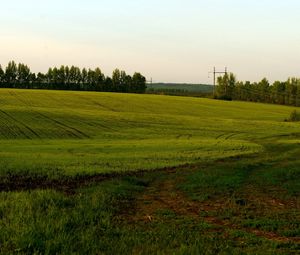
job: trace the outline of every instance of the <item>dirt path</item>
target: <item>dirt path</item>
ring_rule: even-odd
[[[135,224],[139,222],[147,223],[157,221],[157,211],[162,210],[170,210],[179,216],[191,217],[195,220],[204,221],[214,226],[214,231],[218,231],[225,234],[230,230],[241,230],[273,241],[284,242],[300,243],[300,237],[290,238],[281,236],[273,232],[268,232],[252,228],[246,228],[233,223],[230,219],[222,220],[210,215],[216,215],[225,208],[231,207],[225,197],[219,197],[202,202],[191,201],[182,191],[178,189],[178,185],[184,181],[186,175],[201,168],[199,165],[186,165],[178,167],[166,168],[155,171],[156,178],[146,189],[144,193],[139,196],[130,210],[121,215],[122,219],[131,224]],[[151,173],[148,171],[138,171],[140,172],[102,174],[90,176],[81,176],[74,178],[65,178],[53,180],[42,177],[17,176],[11,175],[5,177],[0,180],[0,192],[18,191],[40,189],[55,189],[71,195],[75,193],[78,188],[109,180],[131,176],[136,177],[142,177],[146,174]],[[247,185],[245,192],[250,195],[244,197],[253,202],[255,206],[258,198],[257,194],[261,195],[260,201],[267,210],[279,209],[283,207],[295,209],[299,206],[293,201],[289,204],[274,198],[270,198],[268,195],[261,192],[255,193],[255,198],[251,199],[253,187]],[[231,162],[231,158],[226,161]],[[202,167],[206,166],[203,163]]]
[[[300,243],[300,238],[290,238],[281,236],[273,232],[268,232],[252,228],[247,228],[234,224],[228,220],[221,220],[216,217],[208,216],[201,216],[204,215],[209,215],[213,212],[223,209],[226,205],[222,199],[203,202],[203,203],[193,201],[187,198],[176,186],[182,181],[183,177],[177,177],[176,174],[169,173],[164,180],[160,179],[153,182],[146,190],[143,195],[138,198],[134,207],[131,211],[127,212],[125,217],[127,222],[134,224],[142,222],[146,224],[159,220],[156,215],[159,210],[171,210],[177,215],[190,217],[196,220],[203,221],[203,220],[212,225],[215,226],[214,231],[222,232],[226,236],[228,230],[241,230],[269,240],[288,243]]]

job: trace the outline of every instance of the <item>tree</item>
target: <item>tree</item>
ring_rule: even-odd
[[[64,75],[65,81],[64,79],[65,85],[65,89],[70,89],[71,82],[70,81],[70,68],[67,66],[66,65],[64,71]]]
[[[136,72],[132,77],[132,84],[130,92],[140,93],[144,93],[145,92],[147,87],[146,84],[146,78],[142,75],[141,74]]]
[[[261,80],[257,85],[257,98],[258,98],[260,102],[268,102],[270,101],[269,94],[269,89],[270,85],[268,80],[265,78]]]
[[[300,80],[299,83],[297,85],[296,93],[295,106],[300,106]]]
[[[124,79],[125,81],[125,88],[124,92],[131,92],[131,85],[133,82],[132,77],[130,75],[126,75]],[[143,90],[142,94],[144,92]]]
[[[104,91],[108,91],[106,92],[111,91],[112,91],[113,83],[111,78],[109,77],[107,77],[105,78]]]
[[[88,73],[86,69],[84,67],[81,74],[81,89],[86,90],[86,86],[88,81]]]
[[[94,77],[96,86],[96,90],[99,91],[103,90],[105,77],[100,68],[96,68],[94,72]]]
[[[234,95],[236,84],[236,77],[231,73],[229,74],[227,73],[223,76],[218,77],[217,82],[218,83],[217,90],[217,96],[219,99],[232,100]]]
[[[45,88],[44,86],[47,82],[47,75],[43,74],[44,73],[39,72],[36,77],[35,82],[35,83],[38,89],[39,88]]]
[[[40,72],[38,74],[32,73],[29,67],[22,63],[17,64],[13,61],[10,61],[4,71],[0,64],[0,86],[3,87],[24,88],[49,89],[83,90],[90,91],[101,91],[124,92],[144,93],[146,89],[146,78],[139,73],[135,73],[132,77],[125,72],[118,69],[115,69],[111,77],[105,77],[100,68],[90,69],[83,68],[82,71],[79,67],[73,66],[69,67],[63,65],[58,68],[57,67],[49,68],[45,74]]]
[[[35,86],[37,82],[37,77],[35,73],[30,73],[29,78],[29,82],[28,87],[29,89],[34,88],[41,88],[39,87],[35,87]]]
[[[10,87],[14,87],[17,81],[18,69],[16,63],[14,61],[10,61],[8,64],[8,65],[5,70],[5,81],[8,85]]]
[[[55,89],[59,89],[59,85],[60,79],[59,71],[57,67],[54,67],[52,70],[52,80],[50,86]]]
[[[275,96],[275,103],[281,104],[285,104],[285,95],[286,83],[284,82],[276,81],[273,83],[272,90],[273,88],[273,93]]]
[[[63,65],[58,69],[57,74],[57,79],[58,77],[57,85],[58,85],[57,89],[66,89],[66,74],[65,69],[67,68]]]
[[[31,80],[31,73],[30,69],[27,65],[19,63],[18,65],[17,72],[17,76],[16,78],[19,85],[20,83],[20,87],[27,88],[31,87],[30,86]]]
[[[81,72],[80,68],[73,66],[72,65],[69,71],[69,89],[78,90],[80,90],[81,76]]]
[[[119,91],[122,92],[128,92],[128,86],[130,86],[130,84],[128,84],[127,75],[125,71],[121,71],[120,76],[120,84]]]
[[[121,73],[119,69],[115,69],[113,72],[112,77],[112,91],[113,91],[117,92],[119,89],[121,81]]]
[[[95,80],[94,75],[95,77],[94,71],[90,69],[88,69],[87,76],[87,82],[86,87],[87,85],[87,90],[89,90],[90,92],[90,90],[94,91],[95,89]]]
[[[3,71],[1,64],[0,67],[0,86],[1,88],[4,84],[5,78],[5,74],[4,69]]]
[[[228,83],[227,92],[227,96],[232,99],[234,95],[234,91],[236,86],[236,78],[234,74],[232,73],[230,73],[229,76]]]
[[[237,100],[243,100],[244,96],[245,98],[244,93],[244,83],[242,81],[238,81],[236,84],[236,87],[234,93],[233,98]]]
[[[80,90],[80,85],[82,80],[82,76],[80,68],[76,67],[75,68],[75,72],[74,81],[75,83],[74,87],[76,90]]]
[[[286,82],[286,86],[285,90],[286,94],[285,100],[286,104],[292,105],[296,105],[297,98],[297,88],[299,84],[300,86],[300,79],[296,78],[289,78]]]
[[[54,77],[53,70],[52,68],[49,68],[47,73],[46,74],[46,78],[45,76],[47,85],[46,87],[47,89],[51,89],[55,87],[53,85],[54,81]]]

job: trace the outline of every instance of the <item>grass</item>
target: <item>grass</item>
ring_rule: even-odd
[[[295,108],[291,107],[240,102],[225,102],[206,99],[144,95],[82,92],[20,90],[0,89],[0,254],[155,254],[213,254],[298,254],[299,244],[288,238],[298,238],[300,225],[299,205],[300,189],[299,161],[300,123],[284,121]],[[34,182],[43,179],[51,181],[66,179],[83,181],[86,176],[114,174],[115,178],[98,183],[96,179],[88,179],[84,185],[78,184],[72,192],[63,193],[59,187],[48,185],[46,189],[4,191],[8,183],[19,178]],[[143,207],[153,209],[153,220],[135,220],[144,217],[145,210],[138,211]],[[125,176],[129,173],[138,173],[142,170],[149,170],[142,174]],[[165,171],[152,171],[166,168]]]
[[[0,141],[0,176],[13,172],[28,174],[37,173],[55,177],[63,175],[90,174],[115,171],[134,171],[148,169],[155,169],[164,167],[197,162],[255,152],[262,150],[261,146],[252,141],[265,136],[285,134],[292,132],[298,132],[298,124],[281,122],[289,112],[291,108],[259,104],[221,102],[204,99],[194,99],[141,95],[128,95],[104,93],[94,93],[43,91],[0,90]]]
[[[123,172],[143,170],[150,170],[190,163],[190,164],[202,161],[206,161],[212,158],[221,158],[259,151],[261,147],[254,144],[238,140],[234,142],[224,140],[219,142],[212,140],[197,139],[189,140],[168,139],[138,140],[111,139],[109,140],[81,140],[77,141],[71,140],[48,140],[32,142],[33,141],[6,141],[1,144],[0,150],[1,160],[0,173],[4,176],[8,174],[44,175],[50,178],[55,179],[65,176],[88,175],[113,172]]]
[[[298,146],[286,146],[286,145],[270,143],[270,141],[264,141],[267,151],[260,153],[254,157],[248,156],[237,162],[233,160],[225,162],[220,162],[213,164],[206,168],[189,175],[186,180],[180,187],[191,199],[202,202],[218,203],[218,206],[207,213],[210,215],[218,218],[221,220],[229,220],[233,224],[245,227],[279,234],[280,236],[293,237],[300,237],[300,219],[299,207],[300,199],[300,188],[299,184],[300,176],[300,162],[297,157],[299,150]],[[279,152],[284,149],[284,153]]]
[[[0,212],[1,218],[0,224],[2,231],[0,232],[1,254],[68,254],[72,253],[81,254],[157,254],[157,250],[164,254],[279,254],[296,253],[299,246],[291,244],[284,246],[275,242],[264,240],[241,230],[231,230],[224,235],[212,225],[202,221],[198,221],[187,216],[179,216],[170,211],[160,209],[157,213],[157,220],[149,223],[141,222],[136,225],[124,224],[119,215],[131,204],[135,196],[145,189],[153,177],[149,176],[145,179],[127,178],[117,181],[112,181],[80,190],[73,196],[66,196],[58,192],[50,190],[17,193],[1,194]]]
[[[60,253],[68,254],[72,253],[87,254],[96,253],[100,251],[113,249],[114,234],[116,237],[122,233],[118,228],[112,228],[112,215],[118,212],[121,204],[125,204],[127,200],[131,197],[133,193],[138,191],[140,187],[134,183],[134,180],[118,181],[108,183],[102,186],[97,187],[93,186],[79,191],[74,197],[67,197],[60,193],[50,190],[6,194],[1,192],[0,206],[1,224],[0,240],[1,246],[0,250],[4,255],[13,252],[31,254],[55,254]]]

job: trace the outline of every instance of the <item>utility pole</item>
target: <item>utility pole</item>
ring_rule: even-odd
[[[145,82],[148,84],[152,85],[153,81],[152,76],[151,79]]]
[[[216,71],[216,67],[214,67],[213,72],[209,72],[209,76],[211,74],[213,74],[213,93],[215,97],[216,91],[216,75],[219,74],[227,74],[228,72],[227,67],[225,67],[225,71]]]

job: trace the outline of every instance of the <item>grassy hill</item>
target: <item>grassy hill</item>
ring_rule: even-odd
[[[156,254],[158,250],[165,254],[214,254],[223,252],[230,254],[285,254],[295,252],[299,249],[300,224],[299,203],[300,188],[299,133],[300,123],[283,122],[295,108],[284,106],[167,96],[106,93],[0,89],[0,253],[7,254],[15,252],[22,254],[40,253],[45,254],[67,253],[112,254]]]
[[[43,91],[0,90],[0,137],[2,141],[0,147],[0,174],[11,172],[41,173],[49,176],[72,175],[87,173],[91,174],[103,172],[153,169],[220,158],[258,151],[263,148],[252,141],[256,139],[274,135],[281,135],[298,131],[298,124],[283,123],[283,119],[289,115],[292,108],[269,105],[234,102],[227,102],[197,99],[178,98],[144,95]]]

